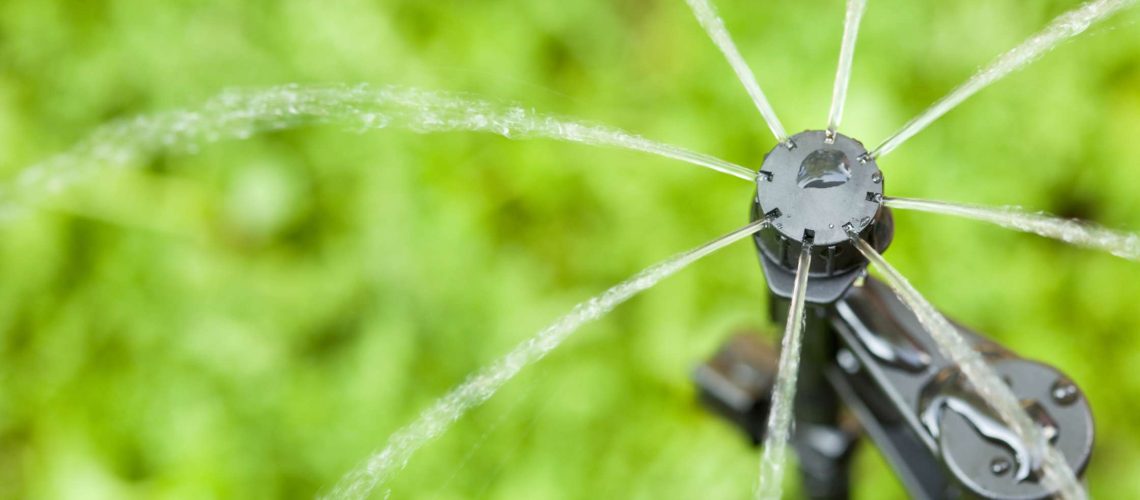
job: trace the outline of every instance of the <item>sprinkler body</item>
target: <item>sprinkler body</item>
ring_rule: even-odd
[[[786,323],[797,257],[804,243],[813,246],[802,351],[796,391],[794,447],[798,455],[804,494],[813,499],[848,499],[850,458],[861,435],[866,435],[881,452],[913,498],[1044,499],[1051,493],[1040,479],[1037,458],[963,380],[956,366],[939,352],[937,344],[914,315],[889,288],[866,274],[867,263],[849,238],[855,233],[882,253],[894,234],[890,211],[882,205],[884,179],[877,165],[857,140],[823,131],[806,131],[775,147],[764,159],[751,212],[753,220],[766,217],[773,223],[753,237],[770,290],[770,316],[774,324]],[[1054,368],[1019,356],[973,331],[957,325],[960,332],[1008,384],[1054,447],[1060,451],[1077,474],[1082,474],[1091,456],[1094,424],[1087,400],[1076,385]],[[761,442],[776,368],[775,355],[737,336],[713,360],[697,369],[695,378],[706,405],[738,424],[756,444]]]
[[[956,366],[940,354],[935,343],[912,313],[885,284],[864,276],[835,304],[809,311],[803,361],[822,369],[802,371],[796,398],[797,422],[793,444],[799,458],[805,497],[816,499],[847,499],[850,485],[849,466],[856,443],[865,435],[877,448],[912,498],[932,500],[946,498],[1019,500],[1048,498],[1051,494],[1035,472],[1036,463],[1027,448],[962,381]],[[1090,461],[1094,436],[1094,423],[1089,404],[1080,388],[1055,368],[1023,357],[964,326],[955,325],[987,362],[1004,378],[1052,445],[1059,450],[1076,473],[1081,476]],[[755,335],[734,337],[711,362],[698,367],[695,378],[705,405],[738,425],[755,444],[761,442],[775,373],[775,350]],[[724,404],[724,397],[732,395],[731,405]]]

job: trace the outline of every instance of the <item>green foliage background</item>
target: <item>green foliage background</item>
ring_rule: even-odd
[[[752,187],[740,180],[637,153],[469,134],[418,135],[395,130],[355,133],[332,127],[281,132],[206,147],[196,154],[162,154],[59,193],[30,197],[34,213],[0,223],[0,496],[15,498],[99,498],[310,497],[333,483],[447,389],[582,300],[652,263],[743,224]],[[475,92],[615,125],[755,167],[774,142],[733,75],[679,0],[321,1],[6,0],[0,4],[0,167],[6,179],[76,142],[101,123],[159,110],[192,106],[228,87],[304,82],[373,82]],[[749,246],[742,243],[700,263],[593,324],[419,454],[393,484],[393,498],[748,498],[759,456],[735,432],[695,406],[688,372],[730,333],[743,327],[767,331],[764,281]],[[1135,155],[1140,121],[1140,33],[1130,10],[975,97],[882,161],[889,194],[990,204],[1015,204],[1140,230],[1140,169]],[[1140,497],[1140,429],[1134,423],[1140,392],[1139,264],[983,225],[923,214],[897,213],[897,240],[887,255],[942,310],[1028,356],[1053,363],[1082,384],[1097,416],[1098,444],[1087,480],[1095,498]],[[844,131],[873,145],[996,55],[1025,38],[1077,1],[973,0],[930,2],[871,0],[860,39]],[[720,1],[722,13],[789,131],[824,126],[844,14],[840,0]],[[858,498],[902,498],[901,489],[869,446],[858,460]]]

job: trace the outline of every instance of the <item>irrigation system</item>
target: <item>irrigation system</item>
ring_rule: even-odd
[[[1000,56],[872,149],[840,129],[858,34],[867,1],[849,0],[830,111],[822,128],[788,135],[758,82],[765,76],[752,73],[709,0],[685,0],[745,88],[776,141],[757,170],[609,127],[539,113],[529,108],[453,93],[374,85],[294,85],[228,92],[196,108],[165,112],[104,126],[71,150],[26,169],[16,189],[0,192],[14,206],[42,190],[57,190],[96,174],[99,166],[124,166],[157,150],[193,150],[202,144],[304,125],[338,124],[354,130],[402,127],[416,132],[477,131],[518,139],[541,138],[632,150],[682,161],[754,183],[749,224],[656,265],[586,301],[444,395],[326,493],[332,498],[363,498],[382,491],[424,444],[442,435],[470,409],[486,401],[520,372],[558,347],[582,325],[598,319],[628,299],[732,242],[752,239],[768,285],[771,320],[786,327],[779,353],[754,338],[733,338],[694,375],[704,402],[763,445],[756,488],[757,498],[779,498],[789,448],[798,455],[805,494],[814,499],[846,498],[853,479],[848,472],[853,449],[863,435],[881,450],[912,497],[1010,499],[1085,498],[1081,477],[1090,459],[1094,432],[1089,403],[1072,380],[1048,365],[1019,357],[1014,351],[944,317],[883,257],[896,231],[891,209],[918,210],[974,219],[1140,260],[1140,239],[1130,234],[1008,207],[991,208],[889,196],[883,158],[977,92],[1130,5],[1134,0],[1094,0],[1062,15],[1036,35]]]

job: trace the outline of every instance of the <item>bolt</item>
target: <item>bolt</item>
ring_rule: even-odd
[[[1051,390],[1051,394],[1055,402],[1061,405],[1066,406],[1070,405],[1076,402],[1079,397],[1079,392],[1077,388],[1071,381],[1062,378],[1057,380],[1053,385]]]
[[[990,465],[990,469],[993,474],[997,476],[1003,475],[1012,469],[1012,465],[1008,459],[1002,458],[994,458]]]
[[[847,373],[852,375],[858,373],[860,366],[859,362],[855,357],[852,352],[846,349],[841,349],[837,354],[837,363]]]

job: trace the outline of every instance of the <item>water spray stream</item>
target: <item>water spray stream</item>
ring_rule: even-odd
[[[940,352],[956,364],[964,377],[982,399],[986,401],[1005,423],[1040,461],[1044,484],[1060,498],[1069,499],[1085,499],[1086,494],[1079,481],[1061,453],[1047,441],[1044,435],[1026,412],[1017,397],[954,326],[944,317],[896,270],[869,244],[853,233],[851,237],[859,250],[883,275],[885,281],[914,314],[938,345]]]
[[[832,102],[828,122],[828,135],[833,137],[838,130],[842,118],[849,85],[856,42],[861,21],[866,8],[867,0],[848,0],[847,4],[843,37],[840,51],[838,67],[834,83]]]
[[[753,182],[757,173],[751,169],[676,146],[660,143],[610,127],[546,115],[517,105],[496,103],[464,94],[362,84],[358,85],[288,85],[263,89],[227,91],[197,108],[152,114],[103,126],[70,150],[28,168],[20,177],[19,194],[37,189],[58,190],[97,172],[99,167],[124,167],[158,151],[166,150],[194,152],[204,144],[230,139],[243,139],[259,133],[308,125],[336,124],[358,131],[398,127],[421,133],[460,131],[488,132],[510,138],[544,138],[640,151],[690,163]]]
[[[330,498],[353,499],[365,498],[378,486],[383,484],[405,467],[415,452],[428,442],[441,435],[469,410],[485,402],[524,368],[540,360],[560,345],[581,326],[603,316],[625,301],[696,261],[760,230],[768,223],[766,219],[761,219],[687,252],[675,256],[645,270],[599,295],[575,306],[570,312],[516,347],[503,357],[473,375],[421,413],[417,420],[394,433],[389,439],[387,446],[342,478],[330,494]]]
[[[1140,235],[1109,229],[1083,221],[1059,218],[1042,213],[1029,212],[1017,207],[986,207],[946,202],[903,198],[887,198],[884,202],[888,207],[962,217],[991,223],[1009,229],[1031,233],[1083,247],[1105,251],[1119,257],[1140,262]]]
[[[805,299],[811,260],[811,244],[804,243],[798,261],[794,286],[779,359],[777,377],[774,386],[764,442],[758,483],[755,497],[760,500],[777,500],[781,498],[783,474],[786,462],[787,446],[791,436],[795,394],[800,360],[805,317]]]
[[[997,58],[925,111],[911,120],[873,151],[872,156],[876,158],[886,155],[978,91],[1033,62],[1063,42],[1084,32],[1091,26],[1134,4],[1137,0],[1093,0],[1055,18],[1046,28]]]
[[[777,117],[756,79],[754,74],[738,50],[722,20],[710,0],[685,0],[700,24],[723,54],[740,80],[778,142],[786,142],[787,136],[785,129]]]

